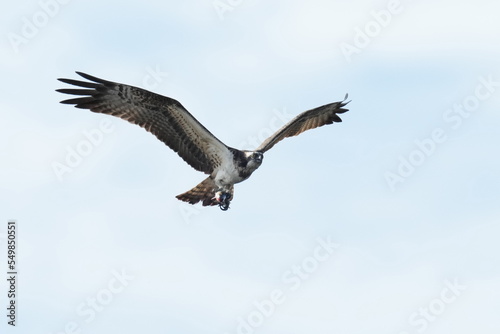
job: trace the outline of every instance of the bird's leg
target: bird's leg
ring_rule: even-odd
[[[219,203],[220,210],[227,211],[229,208],[230,201],[232,197],[231,193],[221,191],[216,192],[214,199]]]

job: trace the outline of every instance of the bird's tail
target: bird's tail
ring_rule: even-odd
[[[176,196],[177,199],[193,204],[197,203],[201,201],[203,206],[211,206],[219,204],[215,198],[215,194],[217,187],[213,179],[209,177],[190,190],[182,194]]]

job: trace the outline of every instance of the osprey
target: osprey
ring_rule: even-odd
[[[261,165],[264,153],[284,138],[295,136],[307,130],[342,121],[338,115],[349,110],[343,108],[346,104],[347,94],[344,100],[315,108],[301,113],[268,138],[254,151],[240,150],[227,146],[218,139],[199,122],[176,100],[139,88],[105,80],[80,72],[75,72],[89,81],[83,81],[68,79],[57,79],[62,82],[84,88],[72,89],[57,89],[58,92],[81,96],[60,102],[64,104],[72,104],[77,108],[88,109],[93,112],[115,116],[142,127],[153,134],[178,154],[181,158],[195,169],[209,175],[206,179],[192,189],[175,197],[192,205],[201,201],[203,206],[219,205],[222,210],[227,210],[234,194],[234,184],[244,181]]]

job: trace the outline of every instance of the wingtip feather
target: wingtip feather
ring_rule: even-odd
[[[346,105],[352,101],[353,100],[346,101],[348,98],[348,93],[346,93],[343,101],[341,101],[342,105],[342,106]],[[348,111],[348,110],[349,109],[345,110]]]
[[[85,73],[80,71],[75,71],[78,75],[88,80],[99,83],[104,84],[112,84],[112,82],[99,78],[96,77]]]

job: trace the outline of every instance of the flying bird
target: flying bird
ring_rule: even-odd
[[[173,150],[186,162],[195,169],[209,175],[206,179],[187,192],[176,196],[179,200],[194,204],[201,201],[203,206],[211,206],[218,205],[224,211],[228,209],[234,193],[234,184],[244,181],[262,164],[264,153],[284,138],[295,136],[307,130],[342,121],[338,115],[349,110],[344,108],[347,103],[347,93],[343,101],[327,104],[301,113],[268,138],[255,150],[240,150],[227,146],[218,139],[188,112],[177,100],[150,92],[140,88],[105,80],[80,72],[75,72],[88,81],[59,78],[60,81],[80,88],[57,89],[61,93],[79,96],[79,97],[61,101],[61,103],[73,105],[77,108],[88,109],[93,112],[106,114],[121,118],[146,129]]]

